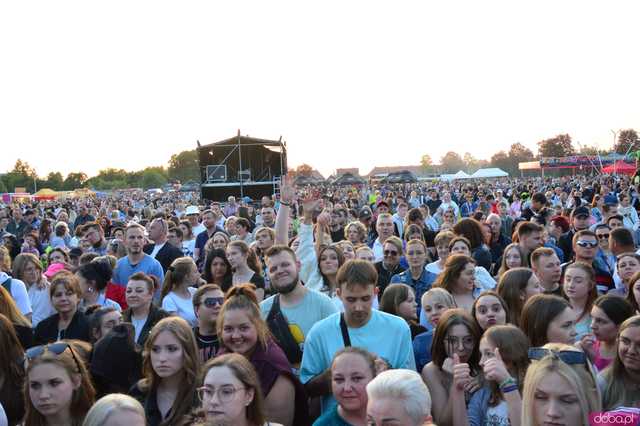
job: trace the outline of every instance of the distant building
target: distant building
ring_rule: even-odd
[[[417,177],[426,177],[425,170],[420,164],[415,166],[396,166],[374,167],[365,177],[369,179],[376,177],[384,177],[390,173],[394,173],[404,171],[408,171],[413,173]]]

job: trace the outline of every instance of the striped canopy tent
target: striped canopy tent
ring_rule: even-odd
[[[55,191],[49,188],[43,188],[34,194],[34,199],[37,200],[53,200],[57,198],[59,194]]]

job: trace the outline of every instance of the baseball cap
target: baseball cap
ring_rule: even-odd
[[[584,216],[589,217],[590,213],[589,209],[585,206],[580,206],[578,207],[573,209],[571,213],[572,218],[573,217],[577,217]]]
[[[372,213],[370,209],[366,207],[363,207],[359,212],[359,218],[362,219],[368,219],[372,217]]]

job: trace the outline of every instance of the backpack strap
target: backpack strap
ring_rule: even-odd
[[[340,318],[340,325],[344,346],[345,347],[350,347],[351,345],[350,339],[347,326],[344,317],[344,313],[341,313]]]

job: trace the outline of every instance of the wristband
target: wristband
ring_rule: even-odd
[[[289,207],[291,206],[291,203],[286,203],[282,201],[280,201],[280,205],[283,205]]]
[[[503,394],[509,393],[514,391],[518,390],[518,385],[514,384],[515,385],[510,385],[505,387],[501,387],[500,389]]]
[[[515,385],[517,388],[517,385],[516,380],[511,377],[509,377],[499,384],[499,388],[504,391],[503,388],[511,387],[511,386]]]

